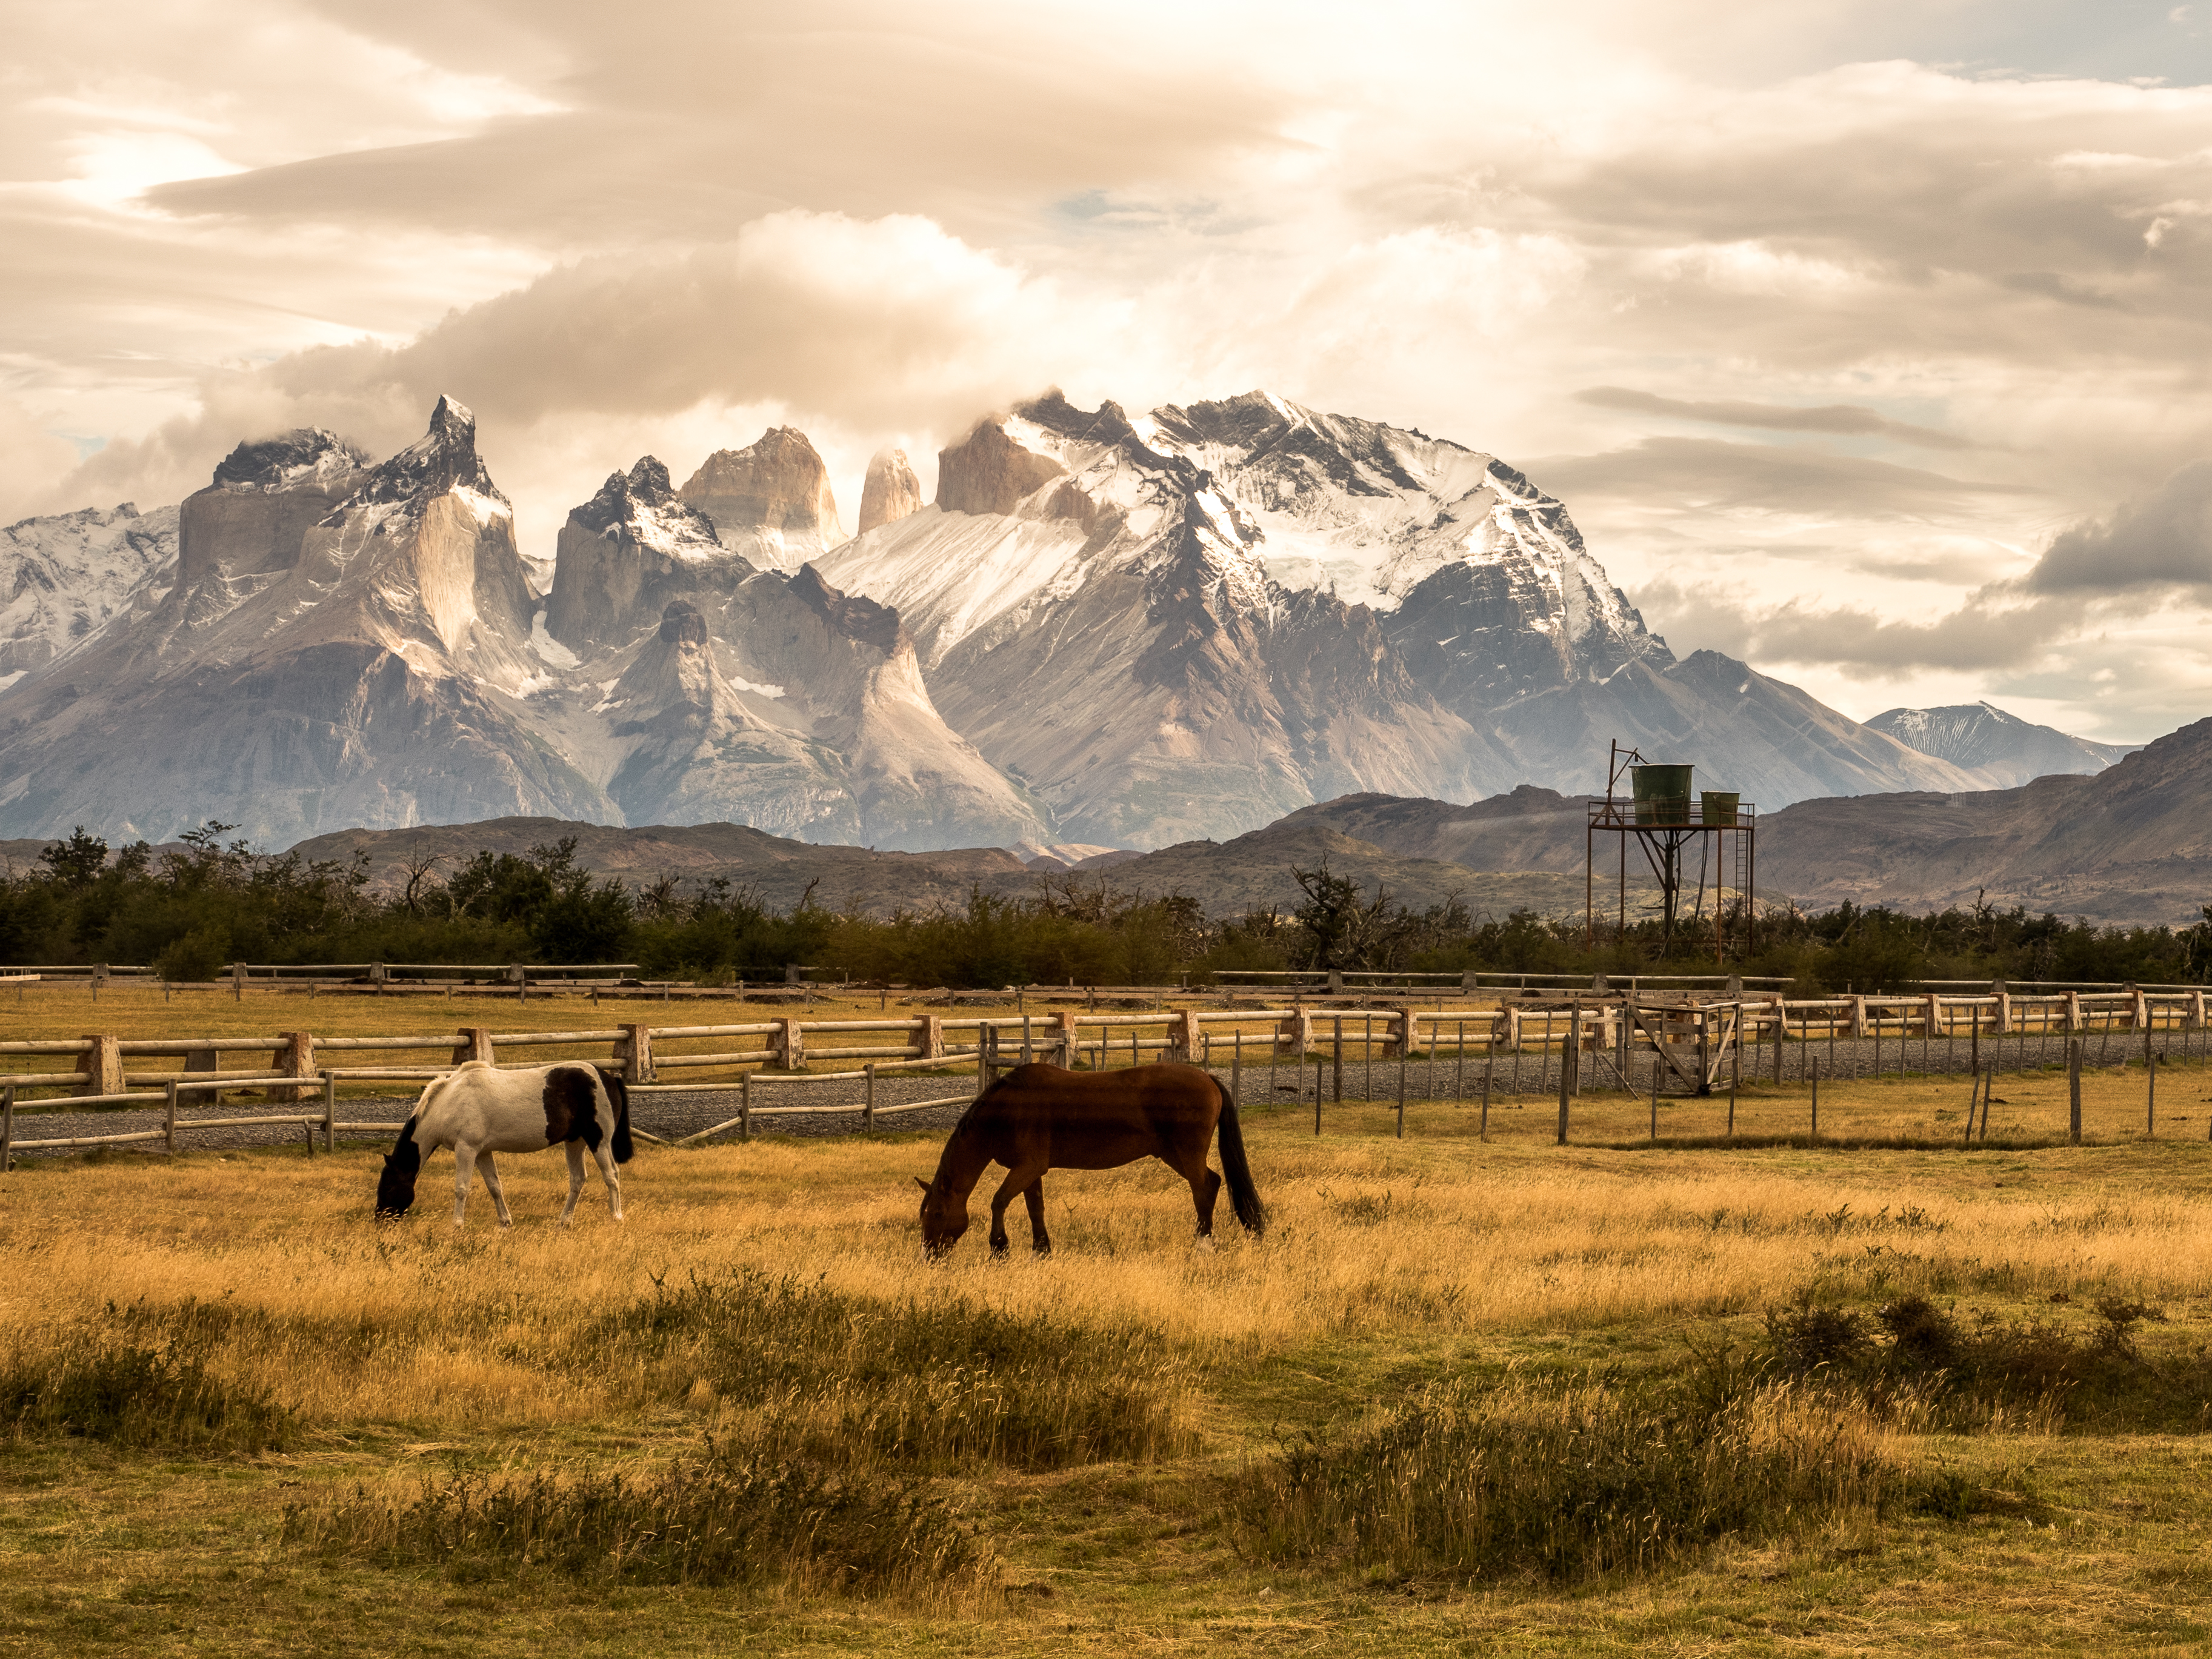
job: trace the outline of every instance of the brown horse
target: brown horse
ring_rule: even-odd
[[[1103,1170],[1158,1156],[1187,1180],[1192,1188],[1200,1238],[1211,1238],[1213,1208],[1224,1179],[1207,1167],[1207,1150],[1218,1126],[1221,1159],[1237,1218],[1255,1237],[1264,1231],[1266,1214],[1246,1161],[1235,1104],[1225,1088],[1201,1068],[1178,1064],[1152,1064],[1118,1071],[1078,1073],[1040,1063],[1018,1066],[976,1098],[950,1135],[933,1179],[924,1183],[921,1218],[925,1249],[933,1256],[945,1253],[968,1230],[968,1199],[989,1164],[999,1163],[1010,1171],[992,1200],[991,1249],[995,1255],[1007,1251],[1005,1212],[1018,1193],[1027,1201],[1036,1252],[1048,1255],[1052,1248],[1045,1228],[1042,1175],[1050,1169]]]

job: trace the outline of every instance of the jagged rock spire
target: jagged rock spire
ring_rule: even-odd
[[[865,479],[857,533],[866,534],[868,531],[909,516],[923,505],[918,480],[903,450],[890,448],[880,450],[871,459]]]
[[[368,480],[346,504],[404,503],[415,506],[457,488],[468,489],[506,506],[506,499],[492,482],[476,447],[476,421],[471,410],[449,396],[441,396],[434,408],[425,436],[373,469]]]

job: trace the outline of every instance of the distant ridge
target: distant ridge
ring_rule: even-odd
[[[2132,751],[2132,746],[2102,744],[2027,721],[1985,702],[1928,708],[1893,708],[1866,722],[1869,728],[1884,732],[1918,751],[1957,765],[1985,788],[1999,789],[2018,786],[2044,775],[2060,773],[2094,774]]]

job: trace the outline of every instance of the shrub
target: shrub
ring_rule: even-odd
[[[2203,1355],[2148,1358],[2138,1349],[2135,1328],[2163,1316],[2148,1304],[2108,1295],[2094,1304],[2098,1322],[2085,1333],[2042,1320],[2008,1320],[1984,1315],[1968,1327],[1922,1294],[1893,1299],[1874,1311],[1873,1322],[1887,1340],[1876,1340],[1862,1318],[1838,1307],[1815,1306],[1807,1298],[1765,1316],[1766,1346],[1759,1365],[1769,1370],[1849,1389],[1881,1411],[1905,1404],[1929,1408],[1948,1427],[1967,1430],[2025,1409],[2048,1420],[2138,1427],[2202,1427],[2212,1420],[2212,1367]]]
[[[1195,1449],[1198,1438],[1182,1425],[1183,1376],[1158,1334],[1133,1325],[1089,1330],[1003,1313],[965,1300],[880,1303],[750,1269],[655,1291],[602,1321],[581,1337],[574,1362],[590,1370],[619,1355],[644,1360],[650,1387],[668,1399],[690,1399],[701,1384],[737,1407],[767,1407],[753,1430],[799,1454],[835,1461],[878,1455],[925,1467],[993,1462],[1032,1470],[1109,1460],[1151,1460]]]
[[[703,1455],[649,1473],[587,1472],[567,1479],[547,1473],[494,1478],[470,1473],[424,1482],[412,1500],[392,1499],[357,1487],[350,1497],[322,1505],[288,1505],[283,1538],[293,1547],[362,1556],[387,1567],[432,1565],[461,1580],[511,1574],[526,1566],[585,1583],[726,1585],[777,1579],[802,1589],[873,1592],[927,1586],[982,1587],[993,1573],[990,1553],[959,1527],[944,1504],[911,1485],[860,1484],[804,1467],[737,1455],[709,1439]]]
[[[216,979],[229,960],[229,930],[220,927],[205,927],[185,934],[160,951],[152,963],[161,980],[174,982],[204,981]]]
[[[1401,1579],[1435,1578],[1461,1582],[1526,1571],[1559,1579],[1659,1567],[1729,1535],[1768,1536],[1881,1509],[1905,1485],[1878,1455],[1868,1413],[1791,1385],[1767,1385],[1739,1394],[1719,1411],[1696,1410],[1591,1386],[1546,1394],[1522,1387],[1434,1386],[1407,1407],[1384,1413],[1341,1444],[1311,1436],[1233,1484],[1227,1519],[1243,1551],[1260,1557],[1341,1562]]]
[[[18,1438],[58,1436],[82,1437],[131,1448],[252,1453],[281,1447],[292,1425],[292,1413],[267,1396],[229,1384],[210,1374],[198,1352],[173,1345],[159,1347],[76,1338],[46,1357],[18,1350],[0,1375],[0,1418]]]

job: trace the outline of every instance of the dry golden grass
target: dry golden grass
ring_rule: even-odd
[[[439,1160],[415,1216],[392,1230],[370,1221],[375,1151],[307,1159],[296,1149],[39,1163],[0,1177],[0,1331],[34,1352],[74,1326],[198,1336],[214,1370],[298,1407],[307,1434],[283,1457],[204,1474],[29,1447],[0,1484],[0,1550],[18,1587],[0,1602],[32,1650],[75,1643],[168,1652],[226,1640],[343,1654],[465,1639],[473,1652],[537,1651],[595,1631],[613,1651],[1109,1651],[1371,1646],[1384,1651],[1881,1651],[2019,1646],[2180,1652],[2209,1638],[2198,1581],[2205,1451],[2196,1437],[2060,1435],[2030,1413],[1967,1438],[1904,1434],[1911,1416],[1855,1425],[1871,1454],[1907,1468],[1958,1468],[2043,1494],[2020,1518],[1899,1518],[1771,1543],[1726,1544],[1701,1564],[1567,1595],[1517,1581],[1450,1595],[1238,1557],[1218,1522],[1222,1484],[1273,1457],[1278,1429],[1350,1427],[1432,1384],[1510,1373],[1579,1386],[1595,1372],[1666,1376],[1698,1343],[1750,1337],[1759,1313],[1808,1285],[1857,1305],[1909,1288],[1974,1310],[2088,1328],[2087,1298],[2109,1292],[2157,1303],[2169,1319],[2141,1333],[2147,1350],[2194,1352],[2212,1335],[2212,1149],[2202,1140],[2206,1073],[2181,1066],[2162,1074],[2160,1139],[2141,1137],[2142,1073],[2089,1079],[2090,1146],[2005,1146],[1998,1138],[2063,1127],[2062,1079],[2003,1078],[1988,1147],[1960,1149],[1964,1079],[1824,1087],[1822,1131],[1942,1140],[1941,1148],[1638,1147],[1649,1104],[1595,1092],[1575,1103],[1573,1147],[1555,1147],[1553,1103],[1497,1104],[1485,1145],[1474,1105],[1413,1102],[1402,1141],[1389,1105],[1352,1105],[1263,1109],[1248,1074],[1246,1137],[1275,1224],[1255,1243],[1227,1224],[1217,1253],[1193,1249],[1188,1191],[1159,1164],[1048,1177],[1055,1255],[1031,1259],[1017,1205],[1012,1259],[992,1262],[977,1231],[942,1265],[919,1259],[912,1179],[933,1167],[936,1140],[914,1134],[643,1150],[626,1174],[627,1224],[613,1226],[592,1188],[571,1231],[554,1227],[566,1175],[551,1156],[501,1160],[516,1228],[499,1232],[479,1191],[461,1234],[446,1222]],[[459,1585],[370,1566],[294,1562],[270,1544],[284,1503],[367,1483],[390,1493],[448,1455],[480,1468],[587,1467],[605,1457],[663,1459],[708,1430],[744,1431],[748,1401],[677,1392],[642,1359],[568,1364],[576,1332],[672,1285],[750,1267],[886,1304],[966,1301],[1091,1333],[1149,1329],[1181,1358],[1201,1453],[1181,1462],[947,1478],[949,1502],[1005,1558],[1009,1582],[1051,1587],[951,1623],[894,1604],[832,1613],[804,1599],[748,1601],[658,1592],[612,1609],[592,1591]],[[1778,1135],[1803,1127],[1803,1090],[1744,1095],[1738,1129]],[[1725,1100],[1663,1103],[1662,1135],[1717,1133]],[[363,1030],[409,1029],[367,998]]]
[[[1068,1322],[1152,1326],[1206,1357],[1276,1353],[1331,1335],[1462,1333],[1492,1340],[1610,1325],[1659,1326],[1755,1311],[1804,1283],[2078,1299],[2106,1288],[2174,1304],[2212,1297],[2212,1149],[2195,1141],[2019,1151],[1632,1150],[1551,1146],[1551,1107],[1493,1109],[1490,1145],[1477,1142],[1473,1109],[1420,1103],[1401,1141],[1387,1107],[1330,1105],[1319,1139],[1304,1113],[1249,1115],[1253,1162],[1274,1221],[1265,1241],[1247,1241],[1225,1218],[1218,1254],[1193,1250],[1188,1190],[1158,1164],[1047,1179],[1054,1256],[1031,1260],[1018,1203],[1009,1218],[1017,1255],[994,1263],[975,1230],[948,1263],[927,1266],[917,1254],[913,1176],[929,1173],[935,1143],[909,1137],[724,1144],[680,1152],[644,1147],[624,1182],[628,1224],[612,1226],[592,1187],[571,1233],[553,1227],[566,1177],[554,1157],[501,1160],[517,1227],[501,1234],[480,1189],[458,1235],[442,1199],[450,1162],[434,1163],[416,1214],[396,1228],[372,1224],[373,1152],[314,1158],[213,1154],[20,1170],[4,1183],[0,1246],[17,1268],[0,1287],[0,1320],[16,1332],[57,1328],[115,1304],[195,1302],[227,1310],[218,1354],[244,1378],[277,1390],[313,1419],[442,1425],[574,1421],[606,1414],[609,1389],[545,1368],[538,1358],[551,1333],[669,1279],[752,1266],[877,1298],[959,1297]],[[1911,1090],[1866,1085],[1838,1107],[1891,1126],[1929,1109]],[[1589,1096],[1576,1108],[1578,1136],[1625,1134],[1643,1103]],[[2102,1109],[2118,1113],[2127,1082],[2104,1077]]]

